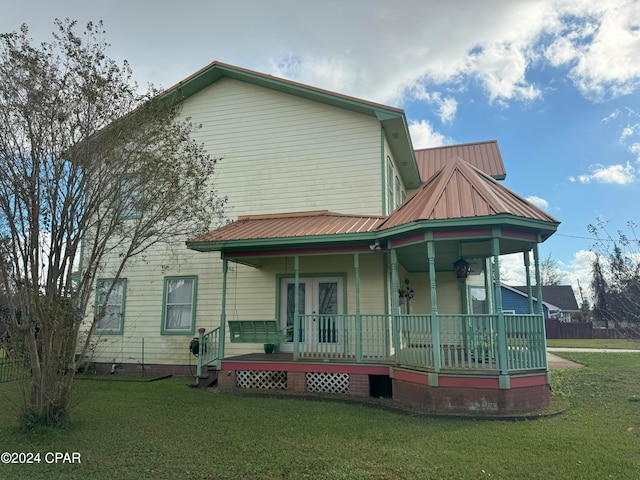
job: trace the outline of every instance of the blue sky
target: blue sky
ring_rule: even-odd
[[[13,31],[26,22],[35,41],[49,39],[55,17],[104,21],[112,58],[129,60],[139,82],[167,87],[216,60],[405,109],[415,148],[497,139],[507,168],[506,186],[539,205],[562,222],[557,233],[541,246],[541,255],[556,258],[568,283],[588,283],[593,242],[586,227],[601,217],[614,232],[631,220],[640,222],[638,211],[640,193],[640,2],[633,0],[454,0],[446,2],[435,0],[277,0],[193,1],[91,0],[23,1],[1,0],[0,32]],[[504,260],[508,282],[521,284],[520,258]]]

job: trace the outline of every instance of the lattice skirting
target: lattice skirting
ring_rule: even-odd
[[[264,371],[238,370],[236,373],[236,378],[237,386],[241,388],[267,389],[272,390],[287,390],[287,372],[283,371]]]
[[[323,373],[309,372],[306,373],[307,391],[319,393],[336,393],[345,394],[349,393],[349,374],[343,373]]]

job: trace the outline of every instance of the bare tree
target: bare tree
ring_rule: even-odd
[[[540,272],[541,284],[549,286],[560,285],[563,279],[563,273],[559,270],[557,261],[552,256],[550,252],[540,263]]]
[[[596,225],[589,225],[589,232],[597,238],[597,242],[592,248],[596,256],[593,265],[593,274],[592,287],[594,294],[594,313],[597,319],[617,326],[622,325],[633,327],[637,330],[640,326],[640,241],[636,233],[637,225],[632,221],[627,222],[627,231],[618,230],[615,236],[608,231],[606,223],[599,219]]]
[[[21,341],[32,372],[21,415],[22,425],[61,424],[67,416],[77,352],[85,354],[97,323],[105,314],[105,306],[92,318],[82,345],[78,344],[79,332],[94,292],[94,279],[108,257],[113,277],[117,280],[128,263],[157,243],[171,244],[208,229],[211,223],[222,219],[224,202],[210,183],[216,162],[191,136],[197,126],[180,118],[180,93],[161,93],[152,87],[141,95],[126,62],[120,65],[107,57],[102,22],[88,24],[82,34],[76,35],[77,22],[55,20],[56,30],[51,41],[35,47],[24,24],[20,31],[0,35],[0,225],[0,244],[4,245],[0,271],[0,289],[8,293],[9,305],[8,322],[11,336]]]

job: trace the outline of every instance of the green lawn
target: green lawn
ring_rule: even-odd
[[[601,348],[624,349],[636,349],[640,350],[640,340],[622,339],[547,339],[547,346],[552,347],[588,348]]]
[[[187,380],[174,378],[150,382],[77,381],[72,423],[67,430],[24,433],[16,430],[13,417],[3,407],[0,419],[0,452],[40,452],[41,464],[0,466],[0,479],[403,479],[602,479],[639,479],[640,472],[640,354],[573,353],[566,358],[585,364],[584,368],[553,372],[555,396],[571,404],[567,413],[533,421],[514,422],[417,417],[379,410],[368,406],[292,399],[232,397],[186,387]],[[45,464],[46,452],[79,452],[81,464]],[[15,396],[15,384],[0,384],[0,403]]]

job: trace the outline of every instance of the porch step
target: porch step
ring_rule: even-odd
[[[218,371],[215,366],[208,365],[206,369],[197,380],[197,388],[208,388],[216,384],[218,379]]]

